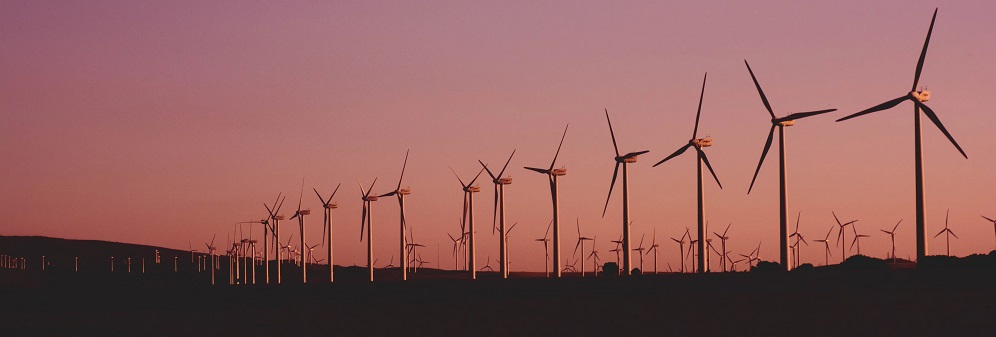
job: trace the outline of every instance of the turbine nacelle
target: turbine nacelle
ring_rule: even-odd
[[[912,97],[920,102],[925,102],[929,101],[931,93],[929,90],[920,90],[918,91],[912,91],[910,94]]]
[[[274,219],[278,221],[285,220],[285,216],[283,215],[276,215],[278,216],[274,216]]]
[[[510,177],[506,177],[504,178],[500,178],[494,181],[496,184],[505,185],[510,185],[512,182],[512,178]]]
[[[325,204],[323,207],[327,209],[334,209],[338,208],[338,204],[336,203],[328,203],[330,204]]]
[[[616,157],[615,160],[620,163],[636,163],[637,161],[637,155],[633,155],[629,156],[624,156]]]
[[[311,212],[310,209],[304,209],[306,210],[301,210],[297,211],[297,214],[302,215],[310,215]]]
[[[795,121],[793,120],[787,120],[785,121],[776,122],[781,126],[786,127],[795,125]],[[774,119],[773,122],[775,122]]]
[[[371,195],[369,196],[365,196],[361,199],[364,201],[377,201],[379,197]]]
[[[481,190],[480,186],[476,186],[469,186],[464,189],[465,192],[469,192],[474,193],[480,192]]]
[[[708,147],[712,146],[713,141],[711,137],[707,136],[707,137],[697,139],[693,139],[689,141],[689,143],[699,148]]]
[[[550,171],[550,174],[554,176],[563,176],[567,174],[567,169],[565,168],[558,168]]]
[[[410,187],[408,188],[404,188],[397,190],[397,194],[402,195],[408,195],[412,193],[412,191]]]

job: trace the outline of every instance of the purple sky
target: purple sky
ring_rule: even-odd
[[[709,71],[700,131],[716,139],[707,152],[726,189],[706,184],[706,211],[713,231],[732,223],[730,250],[744,254],[762,241],[761,259],[777,260],[777,157],[769,155],[751,195],[746,194],[770,122],[742,61],[749,60],[777,115],[835,107],[839,112],[800,121],[788,130],[789,214],[803,213],[801,231],[811,243],[803,252],[804,262],[822,262],[822,251],[812,243],[832,226],[831,209],[845,219],[859,219],[858,230],[873,237],[863,242],[863,253],[884,258],[890,241],[878,231],[904,219],[896,238],[899,257],[914,255],[912,106],[906,102],[895,109],[837,124],[833,120],[906,93],[936,1],[736,2],[705,1],[679,5],[566,2],[483,3],[453,2],[178,2],[102,1],[98,3],[18,1],[0,3],[0,71],[0,234],[112,240],[183,248],[231,232],[234,222],[260,218],[277,193],[289,194],[284,214],[292,214],[302,177],[306,179],[304,206],[316,212],[307,219],[309,240],[317,243],[321,232],[319,205],[311,187],[326,193],[341,181],[335,225],[337,264],[365,264],[365,243],[358,242],[360,203],[356,182],[380,178],[374,192],[383,193],[396,184],[406,148],[412,150],[405,183],[415,191],[406,201],[417,240],[430,247],[425,258],[435,263],[438,244],[444,268],[452,265],[446,232],[457,233],[462,193],[448,166],[466,177],[478,171],[477,158],[498,166],[513,149],[519,149],[508,170],[515,182],[506,190],[509,222],[521,222],[510,238],[512,270],[542,270],[540,238],[551,215],[545,178],[520,167],[548,165],[565,124],[571,123],[559,162],[570,170],[561,181],[564,252],[569,257],[576,238],[575,219],[579,217],[586,235],[596,237],[604,260],[621,230],[619,189],[604,220],[601,215],[614,157],[602,109],[610,111],[621,151],[651,150],[630,170],[634,240],[656,228],[662,248],[661,267],[679,261],[669,239],[695,224],[694,156],[686,155],[653,169],[649,166],[688,141],[703,73]],[[978,215],[996,216],[993,189],[996,184],[996,118],[987,102],[996,86],[995,4],[990,1],[961,1],[941,6],[920,84],[935,92],[929,104],[970,156],[965,161],[932,124],[924,126],[928,232],[932,235],[942,229],[945,209],[951,208],[951,227],[962,239],[953,241],[952,254],[986,253],[994,247],[993,228]],[[397,251],[397,204],[391,199],[375,203],[374,250],[382,265]],[[491,185],[485,179],[477,196],[479,264],[497,257],[497,236],[491,235]],[[929,240],[932,254],[944,252],[943,238]],[[298,228],[285,222],[283,240]]]

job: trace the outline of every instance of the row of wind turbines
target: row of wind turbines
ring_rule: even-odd
[[[494,199],[493,232],[499,233],[499,272],[503,278],[508,278],[507,237],[512,227],[506,227],[504,200],[506,186],[512,183],[512,179],[503,175],[515,154],[514,149],[497,175],[480,159],[481,170],[467,183],[454,171],[464,194],[460,233],[449,236],[454,243],[454,255],[462,251],[465,256],[465,267],[472,279],[477,277],[474,210],[474,194],[482,190],[475,182],[486,170],[494,185]],[[924,104],[930,99],[930,91],[917,89],[937,12],[936,8],[917,65],[911,90],[902,96],[836,120],[840,122],[894,107],[907,100],[914,104],[914,141],[916,198],[916,243],[918,259],[927,256],[921,135],[921,112],[937,127],[967,160],[967,155],[946,129],[932,109]],[[782,117],[776,115],[749,64],[745,59],[745,65],[764,106],[771,118],[771,125],[756,169],[747,193],[751,192],[761,168],[771,148],[776,129],[778,133],[779,177],[779,261],[782,268],[790,270],[798,259],[798,244],[805,241],[800,233],[789,233],[786,176],[785,128],[792,126],[799,120],[836,111],[831,109],[791,113]],[[680,240],[676,239],[684,256],[683,240],[690,239],[690,247],[695,247],[695,271],[704,272],[709,270],[708,264],[710,241],[706,219],[703,174],[703,165],[722,190],[722,185],[704,149],[713,145],[713,139],[708,136],[699,139],[698,132],[707,80],[707,73],[703,79],[695,122],[689,141],[652,166],[656,167],[691,150],[695,150],[697,173],[697,223],[694,241],[690,231]],[[407,278],[409,256],[419,245],[406,239],[405,197],[413,192],[410,188],[402,188],[408,156],[407,152],[400,177],[394,190],[380,195],[372,193],[376,178],[366,188],[358,181],[363,204],[362,208],[360,241],[366,237],[367,249],[367,263],[370,281],[374,281],[374,264],[372,232],[373,222],[373,204],[381,198],[394,197],[398,200],[400,216],[399,234],[399,262],[403,280]],[[603,218],[612,200],[612,193],[621,171],[622,207],[621,232],[622,272],[627,275],[633,270],[632,251],[644,252],[644,247],[633,249],[631,242],[631,230],[628,166],[636,163],[639,156],[650,153],[646,150],[624,153],[620,152],[607,108],[605,113],[615,154],[613,158],[615,164],[603,213]],[[552,246],[554,276],[561,277],[563,270],[561,252],[561,220],[559,212],[559,179],[567,174],[567,168],[555,168],[568,129],[566,126],[552,161],[548,167],[523,167],[528,170],[547,176],[552,204],[552,220],[548,233],[552,230],[552,238],[537,239],[547,247]],[[333,211],[339,206],[331,200],[340,186],[336,187],[327,199],[314,189],[324,208],[322,245],[327,240],[328,264],[334,264],[332,227]],[[274,238],[280,238],[279,222],[285,218],[279,214],[285,197],[278,196],[272,205],[265,205],[269,218],[257,222],[264,225],[263,255],[267,257],[267,237],[271,231]],[[310,210],[300,208],[302,195],[295,213],[289,220],[297,219],[300,232],[300,247],[306,247],[304,216],[310,215]],[[300,253],[302,278],[307,281],[307,250]],[[581,248],[583,257],[585,241],[594,240],[579,235],[579,240],[575,249]],[[844,237],[844,228],[854,222],[842,223],[838,222],[839,228],[838,241]],[[854,244],[860,248],[860,238],[867,237],[855,231]],[[724,247],[722,262],[724,269],[728,258]],[[719,236],[724,246],[728,238],[725,233]],[[277,283],[280,283],[280,264],[277,264]],[[828,233],[825,239],[816,241],[826,243],[829,255]],[[329,268],[330,281],[334,279],[334,268]],[[756,251],[744,257],[754,261]],[[885,232],[894,239],[895,228]],[[267,263],[265,274],[269,284],[269,267]],[[798,238],[796,244],[789,244],[792,237]],[[651,248],[656,251],[657,245],[655,241]],[[213,253],[214,247],[208,249]]]

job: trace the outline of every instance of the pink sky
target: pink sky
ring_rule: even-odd
[[[677,249],[668,239],[695,225],[694,157],[689,154],[653,169],[649,166],[688,141],[703,73],[709,71],[700,132],[714,136],[716,146],[706,149],[725,189],[707,183],[706,210],[714,231],[732,222],[730,250],[744,254],[762,241],[761,259],[777,260],[777,158],[772,151],[750,196],[746,192],[770,123],[742,61],[748,59],[778,115],[833,107],[841,111],[801,121],[788,130],[789,214],[802,213],[802,229],[811,245],[803,250],[804,262],[822,262],[822,250],[811,241],[823,236],[834,221],[830,212],[858,221],[858,230],[873,237],[863,242],[863,253],[884,258],[890,241],[878,231],[904,219],[896,237],[899,257],[914,255],[912,106],[906,102],[895,109],[837,124],[833,120],[903,94],[908,89],[935,2],[699,2],[681,5],[562,2],[485,3],[445,2],[376,3],[170,2],[105,1],[93,3],[0,2],[0,215],[0,234],[110,240],[186,248],[188,240],[199,246],[216,233],[223,239],[236,222],[263,217],[263,205],[281,192],[289,195],[284,214],[292,214],[302,176],[307,182],[304,205],[315,212],[307,220],[309,241],[318,242],[321,231],[319,203],[310,188],[326,192],[342,181],[335,221],[337,265],[365,264],[365,243],[358,242],[361,203],[356,182],[380,178],[374,192],[383,193],[396,183],[405,151],[410,148],[408,214],[427,259],[435,263],[438,244],[444,268],[452,265],[446,232],[457,232],[462,194],[447,165],[466,176],[478,172],[477,158],[498,166],[513,149],[519,149],[508,170],[515,182],[506,189],[508,221],[521,223],[510,235],[512,270],[542,270],[541,238],[551,215],[546,178],[520,167],[549,165],[565,123],[571,124],[559,162],[570,170],[561,182],[564,252],[569,257],[576,239],[575,218],[580,218],[586,236],[596,236],[604,261],[613,259],[608,241],[621,233],[618,189],[603,220],[601,213],[613,166],[613,153],[602,109],[611,112],[621,151],[651,150],[630,170],[634,240],[656,228],[662,248],[661,266],[678,264]],[[929,104],[970,156],[965,161],[933,125],[924,125],[928,233],[942,229],[945,209],[951,208],[951,227],[960,237],[950,250],[957,255],[986,252],[994,247],[993,227],[978,216],[995,216],[996,119],[988,100],[996,86],[996,26],[992,1],[962,1],[941,6],[920,84],[935,92]],[[375,204],[374,251],[382,266],[397,252],[397,203],[387,198]],[[477,196],[479,265],[497,257],[498,237],[491,234],[491,185],[485,179]],[[943,253],[943,237],[929,240],[931,253]],[[285,221],[283,241],[297,228]]]

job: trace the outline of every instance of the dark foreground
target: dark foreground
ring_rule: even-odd
[[[788,273],[674,274],[619,278],[568,278],[564,279],[522,278],[508,280],[482,279],[422,278],[405,283],[393,282],[263,286],[158,286],[152,285],[19,288],[1,290],[0,328],[5,336],[85,335],[102,336],[323,336],[389,336],[396,335],[473,336],[576,335],[585,336],[686,335],[755,336],[759,335],[882,336],[892,335],[933,336],[993,335],[996,294],[994,273],[962,270],[814,270]]]

